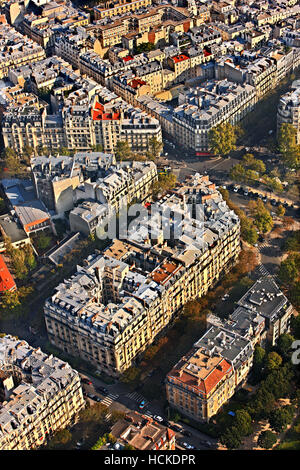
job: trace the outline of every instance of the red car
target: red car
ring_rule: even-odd
[[[85,384],[90,385],[92,385],[92,383],[89,379],[85,378],[82,378],[82,382]]]

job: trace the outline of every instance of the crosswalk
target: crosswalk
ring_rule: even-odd
[[[267,269],[263,264],[260,264],[258,267],[258,271],[261,276],[266,277],[271,277],[275,282],[279,282],[278,276],[275,274],[270,274],[270,273]]]
[[[110,419],[112,415],[111,413],[107,413],[104,418],[104,419],[107,423]]]
[[[259,246],[259,250],[263,249],[261,248],[266,248],[270,246],[268,242],[266,241],[264,242],[262,242]]]
[[[270,274],[263,264],[260,264],[258,267],[258,269],[261,275],[264,276],[270,276]]]
[[[145,403],[145,407],[148,403],[148,402],[143,396],[136,392],[131,392],[126,395],[126,397],[132,400],[137,402],[141,402],[144,401]]]
[[[119,397],[119,395],[110,393],[108,396],[101,400],[101,404],[102,404],[108,407]]]

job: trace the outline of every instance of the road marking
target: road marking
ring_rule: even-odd
[[[119,395],[111,394],[109,394],[109,395],[102,400],[101,399],[101,404],[102,404],[108,407],[119,397]]]
[[[126,395],[126,397],[134,401],[139,402],[145,401],[145,407],[148,403],[148,401],[141,395],[136,392],[131,392]]]

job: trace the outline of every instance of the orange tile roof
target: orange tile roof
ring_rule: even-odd
[[[178,383],[186,386],[186,385],[196,390],[201,392],[206,395],[210,393],[225,376],[232,370],[232,366],[224,359],[220,357],[220,362],[213,368],[209,371],[208,369],[206,377],[200,379],[198,383],[198,377],[188,373],[185,369],[174,369],[167,375]],[[179,375],[179,371],[181,371],[181,375]]]
[[[0,254],[0,291],[1,293],[7,291],[13,290],[16,289],[16,285],[12,276],[8,269],[6,264],[3,258]]]
[[[189,57],[183,54],[182,54],[172,57],[172,60],[175,62],[173,63],[178,63],[182,61],[190,59],[189,58]]]

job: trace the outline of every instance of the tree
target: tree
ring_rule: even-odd
[[[161,141],[159,141],[156,137],[152,137],[149,141],[148,146],[148,150],[146,155],[147,159],[155,161],[159,156],[161,153],[163,149],[163,145]]]
[[[133,155],[133,154],[129,145],[127,141],[118,141],[116,145],[115,152],[116,159],[119,161],[128,160],[132,159]]]
[[[253,222],[249,218],[245,217],[244,216],[241,220],[241,235],[243,239],[244,240],[248,243],[252,245],[256,244],[258,240],[258,236],[256,228]]]
[[[279,368],[282,363],[282,358],[279,354],[274,351],[268,354],[266,360],[266,370],[269,372],[275,369]]]
[[[51,242],[51,238],[50,236],[43,233],[40,233],[37,239],[37,243],[38,247],[42,250],[44,250],[49,246]]]
[[[277,441],[277,437],[276,434],[269,430],[268,430],[261,432],[258,437],[258,443],[259,447],[266,449],[268,449],[272,448]]]
[[[17,307],[21,304],[18,291],[14,290],[15,291],[6,291],[2,293],[1,298],[1,308],[5,310],[15,309]]]
[[[4,164],[5,168],[7,169],[9,173],[15,175],[19,174],[21,167],[20,160],[18,156],[14,150],[10,148],[6,148],[3,154]]]
[[[240,446],[242,442],[242,438],[240,434],[238,429],[236,427],[232,427],[232,428],[226,430],[224,434],[222,434],[220,438],[220,442],[228,448],[226,449],[238,449]]]
[[[31,146],[27,145],[25,145],[22,150],[22,157],[27,165],[30,165],[30,161],[33,154],[34,154],[34,150]]]
[[[292,236],[288,237],[285,243],[284,249],[285,251],[289,251],[300,252],[300,230],[297,230]]]
[[[96,144],[96,145],[92,147],[92,150],[95,152],[103,152],[104,148],[103,149],[103,145],[99,144]]]
[[[285,358],[287,359],[290,351],[291,351],[291,346],[294,340],[294,337],[291,335],[286,333],[281,335],[280,335],[279,339],[278,337],[277,348],[278,350],[280,355]]]
[[[209,141],[209,146],[211,150],[214,154],[221,155],[228,155],[232,151],[236,149],[237,133],[237,128],[229,123],[224,123],[216,126],[210,130],[208,135]]]
[[[238,164],[231,168],[231,169],[229,173],[230,178],[234,181],[239,182],[245,182],[247,179],[246,171],[243,165],[239,164]]]
[[[167,173],[169,174],[160,174],[158,175],[158,179],[153,185],[153,192],[154,194],[163,193],[172,189],[175,187],[177,179],[175,174],[171,173]]]
[[[239,432],[241,436],[245,436],[250,435],[253,431],[252,426],[252,422],[250,414],[245,410],[241,409],[236,411],[236,415],[235,416],[236,420],[235,425]]]
[[[71,441],[72,437],[72,435],[69,430],[65,429],[58,431],[52,438],[48,445],[50,449],[61,448],[69,442]]]
[[[270,213],[261,200],[257,200],[259,201],[250,201],[250,202],[248,206],[254,218],[254,223],[260,232],[266,233],[270,231],[272,229],[273,225],[273,220]]]
[[[253,359],[253,365],[252,370],[254,382],[255,383],[259,382],[261,380],[265,357],[266,354],[265,349],[258,345],[255,346],[255,347]]]
[[[276,213],[278,217],[283,217],[285,214],[285,210],[284,206],[280,204],[276,209]]]
[[[298,270],[294,259],[290,256],[288,258],[281,262],[279,271],[278,276],[280,280],[283,284],[288,286],[296,280],[298,276]]]
[[[136,49],[136,53],[138,54],[143,52],[147,52],[151,51],[155,49],[155,45],[153,43],[147,42],[146,43],[142,43],[137,46]]]
[[[300,154],[299,147],[297,144],[297,131],[292,124],[288,123],[283,123],[280,127],[278,135],[278,146],[284,162],[289,168],[299,168],[300,162]]]
[[[262,174],[266,171],[266,167],[262,160],[255,159],[254,155],[248,153],[243,156],[243,162],[246,167],[260,174]]]
[[[281,408],[278,408],[274,410],[270,413],[269,422],[272,428],[277,432],[281,432],[286,429],[287,425],[291,423],[293,419],[295,411],[295,410],[294,406],[290,405],[288,405]]]

